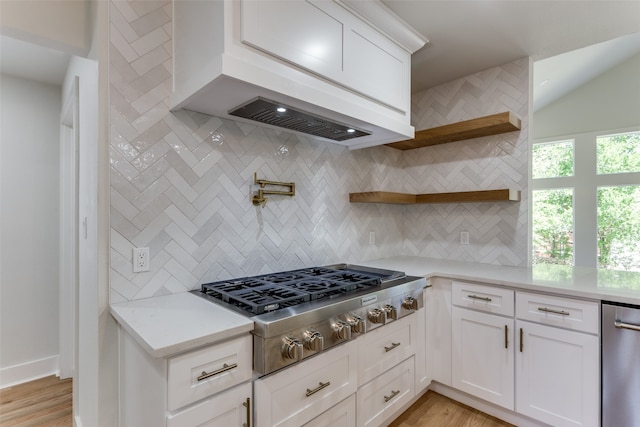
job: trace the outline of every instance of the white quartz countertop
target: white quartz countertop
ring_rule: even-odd
[[[573,297],[620,302],[640,305],[640,273],[551,265],[541,265],[530,268],[520,268],[418,257],[400,256],[360,262],[359,265],[402,271],[411,276],[439,277],[480,282]],[[153,357],[166,357],[202,346],[212,344],[253,330],[253,323],[249,318],[189,293],[185,292],[177,294],[130,301],[111,305],[111,313],[124,329]]]
[[[531,290],[583,298],[620,302],[631,304],[640,304],[640,273],[589,268],[554,265],[538,265],[531,268],[521,268],[419,257],[398,256],[389,258],[359,262],[360,265],[403,271],[408,275],[429,277],[441,277],[462,280],[476,281],[513,287],[519,289]]]
[[[130,301],[111,305],[110,310],[112,315],[119,323],[151,356],[156,358],[165,357],[202,346],[212,344],[253,330],[253,323],[248,317],[229,310],[190,293],[186,292],[176,294]]]

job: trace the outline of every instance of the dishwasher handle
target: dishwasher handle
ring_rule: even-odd
[[[633,324],[627,323],[617,320],[614,321],[614,325],[616,328],[623,329],[627,329],[640,332],[640,325]]]

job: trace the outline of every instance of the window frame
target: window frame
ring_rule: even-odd
[[[573,254],[574,266],[598,267],[597,246],[597,202],[598,188],[606,186],[640,186],[640,172],[627,172],[612,174],[597,174],[596,142],[598,137],[620,134],[640,132],[640,126],[619,129],[595,131],[533,139],[529,151],[529,200],[533,201],[532,192],[537,190],[573,188],[574,236]],[[574,140],[574,176],[567,176],[533,179],[532,175],[533,165],[533,146],[537,144]],[[533,238],[532,204],[529,210],[529,243],[528,254],[529,266],[532,262]]]

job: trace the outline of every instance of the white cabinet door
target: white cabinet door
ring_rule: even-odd
[[[428,333],[431,339],[428,348],[432,371],[433,380],[451,387],[452,361],[452,320],[451,316],[452,304],[452,289],[451,280],[438,278],[430,279],[431,286],[429,306],[424,305],[430,309],[426,314],[428,319],[427,323]]]
[[[250,425],[251,403],[251,383],[246,383],[232,389],[218,394],[213,397],[193,406],[186,410],[167,417],[167,427],[196,427],[200,426],[215,427],[230,427],[235,426]]]
[[[514,409],[514,342],[513,319],[465,309],[452,307],[452,335],[453,339],[452,354],[452,386],[500,406],[510,409]]]
[[[517,397],[516,408],[517,412],[557,427],[570,426],[598,426],[600,418],[599,341],[597,336],[517,320],[519,340],[516,355],[516,391]]]

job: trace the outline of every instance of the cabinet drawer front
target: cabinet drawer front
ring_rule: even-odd
[[[240,426],[247,423],[247,417],[251,412],[251,383],[246,383],[219,394],[198,404],[193,406],[186,410],[167,417],[167,427],[194,427],[203,425],[224,427],[231,426]],[[246,408],[248,398],[249,409]]]
[[[599,304],[596,302],[578,300],[560,297],[518,292],[516,295],[516,316],[520,319],[591,333],[598,334],[599,328]]]
[[[357,340],[359,346],[358,373],[358,385],[361,386],[383,372],[416,353],[416,344],[417,314],[412,314],[368,333]]]
[[[453,293],[452,300],[454,305],[506,316],[513,316],[514,312],[514,290],[477,284],[453,281]]]
[[[305,427],[356,427],[356,408],[355,395],[351,395],[351,396],[333,407],[308,423],[303,426]]]
[[[351,341],[281,371],[255,381],[254,386],[257,418],[254,423],[259,427],[265,426],[300,426],[324,412],[356,391],[357,385],[357,373],[356,369],[357,347],[355,341]]]
[[[248,380],[252,377],[252,341],[251,336],[247,335],[203,349],[171,358],[168,362],[168,410],[173,411],[183,406]]]
[[[377,426],[382,424],[385,420],[413,398],[415,393],[414,384],[414,358],[412,357],[376,378],[358,390],[357,395],[357,426]]]

